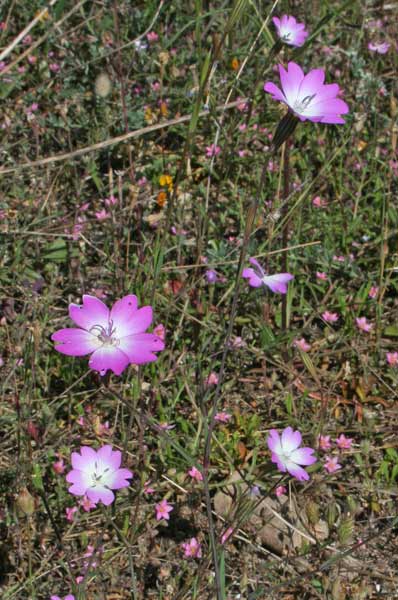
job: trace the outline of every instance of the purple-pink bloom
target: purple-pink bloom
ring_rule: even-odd
[[[163,499],[163,500],[155,505],[156,515],[156,520],[163,520],[161,519],[169,520],[170,517],[169,514],[173,509],[173,506],[168,503],[167,499]]]
[[[216,421],[224,423],[227,423],[232,417],[233,416],[228,413],[223,411],[221,412],[216,413],[215,418],[214,416],[215,420]]]
[[[70,304],[69,309],[69,317],[81,328],[68,328],[59,330],[52,335],[51,339],[56,342],[55,349],[65,355],[76,356],[92,355],[89,360],[89,367],[104,376],[108,369],[119,375],[130,364],[142,364],[155,361],[158,357],[153,353],[164,349],[164,343],[158,336],[145,332],[152,322],[152,306],[145,306],[139,309],[136,295],[128,295],[117,301],[110,310],[103,302],[94,296],[83,295],[83,305]]]
[[[386,42],[372,43],[371,41],[368,45],[368,49],[373,52],[376,52],[380,54],[386,54],[388,51],[390,47],[390,43]]]
[[[194,466],[192,466],[188,473],[192,478],[197,480],[198,481],[203,481],[203,476],[201,472]]]
[[[334,457],[326,456],[326,461],[324,465],[325,470],[329,473],[333,473],[342,468],[342,467],[338,462],[338,457]]]
[[[337,97],[340,90],[338,84],[324,84],[325,74],[324,69],[313,69],[306,76],[300,66],[293,62],[289,62],[287,71],[281,64],[279,68],[282,91],[272,82],[266,82],[263,89],[272,95],[273,99],[281,101],[287,105],[302,121],[309,120],[315,122],[338,124],[345,123],[341,115],[349,112],[349,107],[345,102]]]
[[[361,330],[365,332],[370,332],[373,327],[373,324],[367,322],[367,318],[365,317],[359,317],[355,319],[357,327]]]
[[[274,429],[270,431],[267,442],[272,454],[271,457],[272,462],[276,463],[278,468],[282,472],[287,472],[294,477],[301,481],[309,479],[309,475],[301,466],[309,466],[318,460],[313,455],[314,449],[308,447],[298,448],[302,442],[302,437],[300,431],[295,431],[290,427],[286,427],[281,435]]]
[[[181,544],[182,548],[184,551],[184,557],[189,558],[201,558],[202,554],[201,545],[199,541],[195,538],[193,537],[187,542]]]
[[[287,44],[298,47],[303,45],[309,33],[305,29],[305,24],[297,22],[294,16],[283,15],[281,19],[274,16],[272,20],[277,30],[278,35],[281,40]]]
[[[219,154],[221,150],[221,148],[213,143],[211,145],[206,147],[206,156],[210,158]]]
[[[308,352],[311,348],[310,344],[307,343],[304,337],[300,339],[297,339],[293,341],[294,346],[298,348],[304,352]]]
[[[398,352],[387,352],[386,355],[387,363],[391,366],[398,366]]]
[[[276,496],[279,497],[287,493],[287,489],[285,486],[281,485],[276,487],[275,492]]]
[[[325,450],[327,450],[331,448],[330,436],[329,435],[323,436],[325,435],[320,435],[319,438],[319,445],[320,449]]]
[[[75,600],[75,596],[73,594],[69,594],[64,597],[64,600]],[[57,595],[52,595],[50,598],[50,600],[63,600]]]
[[[248,278],[250,287],[259,287],[264,286],[269,288],[273,292],[277,292],[283,294],[287,293],[287,283],[295,277],[289,273],[281,273],[273,275],[266,275],[262,267],[255,258],[250,258],[249,261],[253,266],[253,268],[247,268],[243,269],[242,276],[244,278]]]
[[[82,446],[79,453],[73,452],[71,456],[71,460],[73,469],[66,475],[66,480],[73,485],[69,488],[69,492],[78,496],[87,496],[90,500],[96,504],[100,501],[105,505],[109,505],[114,501],[115,497],[112,491],[126,487],[130,485],[129,479],[133,477],[132,472],[124,468],[120,468],[121,460],[122,456],[119,450],[114,451],[110,445],[106,445],[96,451],[90,447]]]
[[[338,314],[327,311],[326,311],[322,313],[322,317],[326,322],[330,323],[337,322],[337,321],[339,318]]]
[[[353,440],[352,438],[346,438],[345,434],[340,434],[340,436],[336,439],[336,443],[339,449],[350,449],[352,444]]]

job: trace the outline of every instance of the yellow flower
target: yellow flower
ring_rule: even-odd
[[[231,68],[235,71],[237,71],[238,70],[240,65],[239,60],[235,57],[234,57],[231,62]]]
[[[169,187],[173,185],[173,181],[171,176],[166,174],[162,174],[159,179],[159,182],[162,187],[166,186],[170,186]]]

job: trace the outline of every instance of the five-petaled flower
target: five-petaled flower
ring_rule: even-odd
[[[129,479],[133,477],[133,473],[127,469],[120,467],[122,455],[119,450],[114,451],[110,445],[106,445],[96,451],[90,447],[82,446],[79,453],[73,452],[71,456],[71,460],[73,469],[67,474],[66,479],[71,485],[69,492],[78,496],[85,496],[95,503],[100,501],[105,505],[109,505],[114,501],[115,497],[113,491],[130,485]]]
[[[337,97],[340,90],[338,84],[324,84],[325,72],[322,68],[311,70],[306,76],[298,64],[289,61],[287,70],[280,64],[279,69],[282,91],[273,82],[266,82],[263,89],[272,95],[273,99],[281,101],[287,105],[294,114],[302,121],[309,120],[315,122],[337,124],[346,123],[341,116],[349,112],[349,107],[345,102]]]
[[[370,42],[368,45],[368,49],[373,52],[376,52],[380,54],[386,54],[388,51],[390,47],[390,43],[386,42],[382,42],[374,43]]]
[[[294,16],[283,15],[280,20],[278,17],[273,17],[272,21],[276,27],[277,33],[282,42],[286,43],[286,44],[299,47],[303,45],[309,33],[305,29],[305,24],[297,22]]]
[[[80,327],[62,329],[52,334],[51,339],[56,342],[55,349],[64,354],[71,356],[80,356],[92,354],[89,360],[89,367],[104,376],[108,369],[119,375],[130,364],[142,364],[155,361],[158,357],[153,353],[164,349],[164,343],[158,336],[145,332],[152,322],[152,306],[145,306],[139,309],[136,295],[128,295],[117,301],[110,310],[103,302],[94,296],[83,295],[83,305],[70,304],[69,309],[69,317]]]
[[[302,437],[300,431],[294,431],[290,426],[284,429],[281,435],[274,429],[270,431],[267,442],[272,454],[271,457],[272,462],[276,463],[278,468],[282,472],[287,472],[294,477],[301,481],[309,479],[309,475],[301,466],[309,466],[318,460],[313,455],[314,449],[307,447],[299,447],[302,442]]]
[[[326,461],[324,465],[325,470],[329,473],[333,473],[342,468],[342,467],[338,462],[338,457],[334,457],[326,456]]]
[[[398,366],[398,352],[387,352],[386,355],[387,362],[390,366],[395,367],[393,366]]]
[[[181,544],[182,548],[184,551],[184,557],[189,558],[201,558],[202,554],[201,545],[199,541],[195,538],[193,537],[187,542]]]
[[[336,443],[339,449],[350,449],[352,444],[353,440],[352,438],[347,438],[344,434],[340,434],[340,436],[336,439]]]
[[[169,520],[170,518],[169,513],[173,510],[173,506],[168,503],[167,499],[163,499],[163,500],[155,505],[156,515],[156,520],[163,520],[161,519]]]
[[[261,266],[255,258],[250,258],[249,261],[254,268],[244,268],[241,276],[248,279],[248,282],[251,287],[259,287],[264,286],[269,288],[273,292],[277,292],[283,294],[287,293],[287,283],[295,277],[289,273],[281,273],[273,275],[267,275]]]
[[[366,317],[358,317],[355,319],[358,329],[359,329],[365,332],[370,332],[374,325],[368,322]]]

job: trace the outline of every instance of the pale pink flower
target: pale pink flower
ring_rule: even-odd
[[[388,51],[390,47],[390,43],[386,42],[380,42],[376,43],[370,42],[368,45],[368,49],[373,52],[376,52],[380,54],[386,54]]]
[[[373,299],[376,298],[379,290],[380,289],[376,286],[372,286],[369,291],[369,292],[368,296]]]
[[[242,277],[248,279],[249,286],[257,288],[263,286],[268,288],[275,293],[287,294],[287,285],[294,277],[291,273],[282,273],[271,275],[267,275],[259,263],[255,258],[250,258],[249,261],[253,267],[243,269],[242,273]]]
[[[74,519],[74,514],[78,511],[78,507],[76,506],[72,506],[74,507],[67,507],[65,511],[66,515],[66,519],[70,522],[72,522]]]
[[[103,221],[109,218],[110,217],[110,213],[107,212],[105,208],[98,211],[96,211],[95,214],[97,220],[99,221]]]
[[[283,430],[281,435],[274,429],[270,430],[267,441],[268,447],[271,452],[271,461],[276,464],[278,468],[281,472],[287,472],[300,481],[309,480],[310,476],[303,467],[311,465],[318,460],[313,455],[314,449],[307,447],[300,447],[302,441],[302,437],[300,431],[295,431],[289,426]]]
[[[73,594],[69,594],[65,596],[63,600],[75,600],[75,596]],[[50,600],[62,600],[62,598],[57,595],[51,595]]]
[[[276,487],[275,492],[276,496],[279,497],[287,493],[287,490],[285,486],[281,485]]]
[[[312,203],[315,207],[319,208],[323,208],[327,207],[328,203],[326,200],[321,199],[321,197],[320,196],[316,196],[313,200]]]
[[[367,321],[366,317],[358,317],[355,319],[358,329],[359,329],[365,332],[370,332],[373,327],[373,324],[367,322]]]
[[[330,437],[329,435],[323,436],[325,435],[320,435],[319,438],[319,445],[320,449],[325,450],[323,451],[330,449],[331,447]]]
[[[232,415],[226,412],[222,411],[223,412],[219,412],[214,416],[215,420],[219,422],[226,423],[232,418]]]
[[[338,457],[334,457],[326,456],[326,461],[324,465],[325,470],[329,473],[333,473],[342,468],[342,467],[338,462]]]
[[[339,318],[338,314],[332,312],[326,311],[322,313],[322,317],[325,321],[329,323],[333,323],[337,321]]]
[[[65,467],[63,459],[60,459],[54,463],[53,464],[53,469],[57,474],[61,474],[65,471]]]
[[[156,515],[156,520],[163,520],[161,519],[169,520],[170,517],[169,514],[173,509],[173,506],[169,504],[167,500],[163,499],[162,501],[155,505]]]
[[[205,382],[204,380],[205,385],[209,387],[213,385],[217,385],[218,381],[218,376],[215,372],[211,372],[205,380]]]
[[[234,528],[230,527],[222,534],[221,539],[221,543],[223,546],[230,537],[231,537],[234,532]]]
[[[342,449],[350,449],[352,444],[353,440],[352,438],[345,438],[347,437],[343,434],[339,434],[341,435],[336,439],[336,443],[339,448]]]
[[[57,63],[50,63],[49,66],[50,71],[54,73],[58,73],[59,72],[61,68],[59,64]]]
[[[328,280],[327,279],[327,274],[324,272],[316,272],[316,275],[317,279],[324,281]]]
[[[199,481],[203,481],[203,476],[201,472],[194,466],[192,466],[188,473],[191,477],[199,482]]]
[[[189,558],[201,558],[202,554],[201,545],[197,539],[193,537],[187,542],[181,544],[182,548],[184,551],[184,557]]]
[[[114,195],[112,195],[104,199],[104,201],[105,205],[109,207],[117,204],[118,200]]]
[[[34,55],[29,55],[27,59],[29,63],[29,64],[34,65],[37,61],[37,57]]]
[[[398,352],[387,352],[386,356],[387,362],[390,366],[395,367],[393,366],[398,366]]]
[[[238,349],[242,348],[246,346],[246,342],[239,336],[233,336],[231,340],[230,341],[230,347],[234,349]]]
[[[294,346],[300,349],[304,352],[308,352],[311,348],[311,345],[306,342],[305,338],[300,338],[302,339],[298,339],[294,340]]]
[[[154,327],[153,331],[154,335],[158,336],[158,338],[164,342],[165,341],[166,331],[164,325],[161,323]]]
[[[345,262],[345,257],[342,255],[333,255],[333,260],[337,262]]]
[[[85,512],[88,512],[93,509],[97,508],[97,507],[96,503],[86,496],[85,495],[83,499],[80,503],[81,508],[82,507]]]
[[[219,154],[221,150],[221,148],[213,143],[211,145],[206,147],[206,156],[210,158]]]
[[[148,42],[153,43],[158,41],[159,37],[157,33],[153,31],[152,31],[148,33],[146,37],[147,37]]]

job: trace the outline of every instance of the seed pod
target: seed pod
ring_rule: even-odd
[[[21,490],[16,500],[17,511],[20,516],[26,516],[30,517],[34,513],[35,509],[35,504],[34,497],[30,493],[26,487],[21,489]]]
[[[107,73],[103,72],[98,75],[95,81],[95,93],[102,98],[106,98],[110,94],[112,87],[112,83]]]

